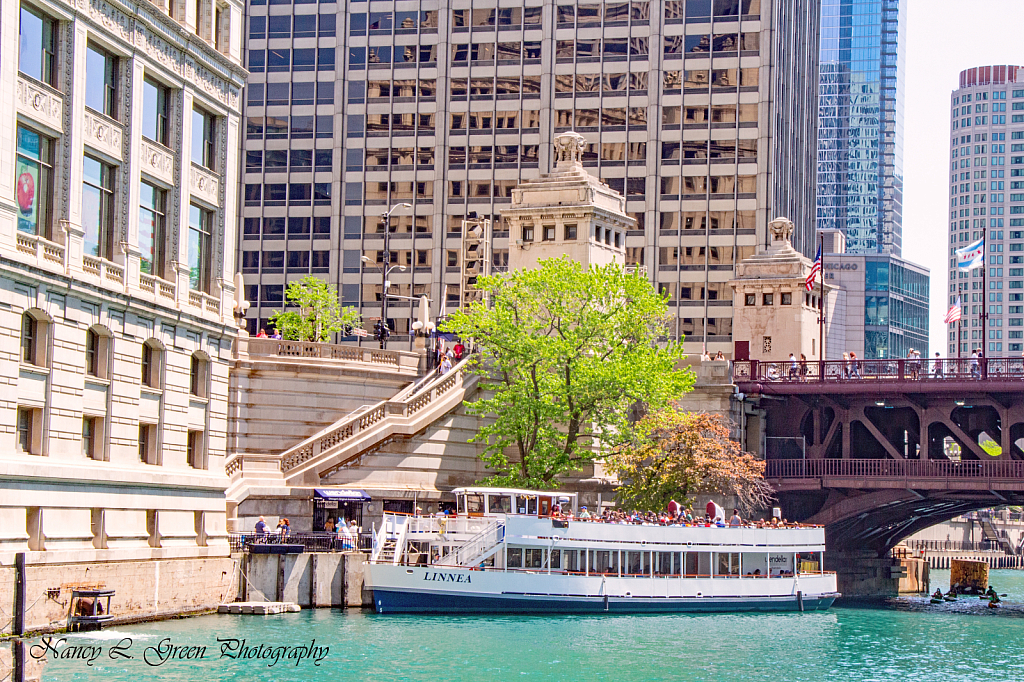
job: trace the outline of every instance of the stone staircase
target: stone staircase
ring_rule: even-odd
[[[258,454],[240,453],[228,458],[226,471],[231,481],[227,493],[228,500],[236,505],[247,498],[252,488],[282,489],[292,486],[315,486],[329,472],[344,466],[366,453],[394,439],[415,435],[460,405],[469,392],[475,389],[477,377],[466,372],[467,357],[444,375],[428,377],[398,392],[393,398],[356,409],[319,432],[278,454]]]

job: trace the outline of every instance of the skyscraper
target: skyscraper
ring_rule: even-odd
[[[959,87],[951,94],[949,305],[962,296],[962,320],[947,326],[947,343],[950,356],[966,357],[977,348],[991,357],[1006,354],[1019,355],[1024,348],[1024,67],[999,65],[973,68],[960,72]],[[983,238],[985,242],[987,276],[983,281],[981,268],[962,273],[957,267],[953,251]],[[983,325],[981,316],[987,314],[987,324]]]
[[[902,250],[902,178],[904,45],[906,25],[906,0],[821,0],[821,18],[817,195],[817,223],[819,229],[839,229],[845,233],[850,253],[888,253],[899,256]]]
[[[733,351],[730,280],[736,263],[767,242],[767,221],[780,214],[797,222],[797,249],[813,251],[818,0],[704,0],[601,2],[475,0],[311,3],[306,0],[248,0],[245,169],[241,257],[253,331],[282,306],[285,283],[309,273],[320,274],[338,286],[345,304],[359,306],[369,327],[381,310],[382,214],[400,202],[413,205],[392,212],[388,262],[405,267],[392,273],[390,294],[430,297],[435,315],[443,298],[449,311],[460,303],[461,220],[474,216],[494,219],[493,269],[501,272],[516,241],[498,217],[516,184],[553,169],[551,142],[556,133],[574,129],[586,137],[585,166],[626,198],[626,212],[638,222],[626,237],[627,262],[645,267],[654,284],[671,297],[672,336],[685,335],[691,349]],[[387,305],[393,345],[406,342],[415,307],[398,297]]]

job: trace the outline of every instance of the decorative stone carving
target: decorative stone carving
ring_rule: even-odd
[[[583,154],[586,147],[586,139],[580,134],[571,131],[557,135],[554,139],[554,151],[556,164],[560,167],[565,166],[582,165]]]
[[[122,140],[123,132],[120,124],[92,112],[87,109],[84,113],[84,121],[83,130],[86,143],[96,149],[118,160],[122,160]]]
[[[779,217],[769,222],[769,229],[771,233],[773,241],[782,241],[789,242],[794,229],[794,223],[787,218],[783,217]]]
[[[17,93],[18,111],[58,131],[63,132],[63,97],[58,93],[19,76],[17,83]]]
[[[192,165],[190,171],[190,175],[189,188],[190,194],[214,206],[220,206],[220,194],[219,190],[220,178],[209,170]]]
[[[162,146],[143,139],[140,145],[140,152],[143,171],[154,177],[172,185],[174,184],[174,153]]]

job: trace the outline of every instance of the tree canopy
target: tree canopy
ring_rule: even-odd
[[[632,408],[661,409],[693,386],[692,371],[676,367],[683,355],[681,344],[661,341],[666,332],[667,303],[642,275],[626,273],[620,265],[583,267],[566,257],[540,261],[538,268],[479,278],[477,287],[487,293],[491,304],[475,303],[452,314],[442,329],[473,341],[481,352],[473,356],[471,370],[481,374],[485,396],[469,405],[470,412],[494,418],[473,440],[487,443],[480,457],[495,474],[486,480],[487,484],[541,488],[554,486],[557,475],[580,470],[602,455],[602,449],[620,442],[630,431],[629,414]]]
[[[773,497],[773,491],[764,479],[764,462],[741,450],[739,444],[730,438],[726,420],[719,415],[665,409],[646,415],[636,426],[629,442],[622,444],[607,460],[607,466],[616,473],[622,482],[618,490],[619,502],[628,507],[652,511],[663,510],[671,499],[690,505],[693,494],[710,493],[738,496],[742,506],[749,510],[767,508]]]
[[[332,333],[341,331],[348,327],[353,327],[362,325],[360,312],[353,308],[341,308],[337,289],[323,280],[312,276],[306,276],[300,280],[289,282],[285,292],[286,301],[299,310],[287,310],[276,313],[270,318],[269,323],[282,334],[282,338],[291,340],[325,342],[330,340]]]

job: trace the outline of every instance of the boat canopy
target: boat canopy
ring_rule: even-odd
[[[559,511],[564,513],[576,511],[577,494],[568,492],[531,490],[508,488],[469,487],[452,490],[457,499],[457,510],[459,514],[477,515],[510,514],[549,516],[554,512],[557,505]]]

